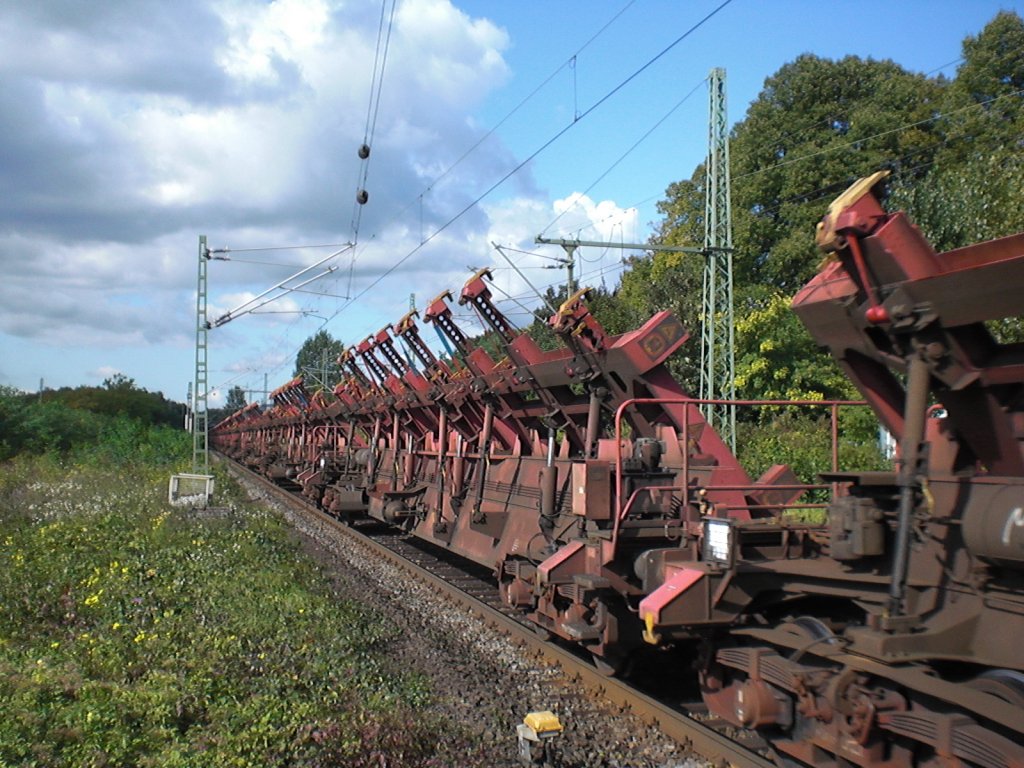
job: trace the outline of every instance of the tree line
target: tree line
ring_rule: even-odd
[[[891,210],[904,209],[939,252],[1024,230],[1024,22],[1017,13],[1003,11],[978,34],[963,40],[962,59],[954,78],[913,73],[895,63],[849,56],[837,61],[804,54],[765,80],[764,88],[730,135],[738,397],[752,399],[846,398],[855,394],[843,375],[814,348],[808,335],[788,307],[791,296],[816,273],[821,258],[814,245],[814,229],[830,202],[857,179],[884,168],[891,172],[884,204]],[[599,299],[607,313],[599,317],[616,331],[628,330],[659,309],[671,309],[695,332],[700,326],[703,263],[698,257],[660,252],[631,257],[619,286]],[[702,163],[689,177],[670,185],[658,208],[663,218],[655,224],[654,245],[697,246],[703,245],[705,168]],[[674,361],[677,375],[694,387],[699,363],[695,352]]]
[[[184,405],[166,399],[162,393],[153,393],[136,386],[134,380],[122,374],[115,374],[98,387],[81,386],[74,388],[47,389],[35,394],[26,394],[12,388],[0,386],[0,462],[20,454],[51,454],[63,456],[73,452],[94,452],[96,459],[129,460],[139,457],[139,451],[147,444],[163,456],[173,457],[182,443],[177,435],[183,436]]]

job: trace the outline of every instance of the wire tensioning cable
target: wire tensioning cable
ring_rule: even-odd
[[[734,0],[725,0],[659,52],[585,110],[578,119],[568,124],[556,133],[531,154],[504,175],[401,258],[393,264],[333,314],[327,322],[333,319],[371,290],[434,239],[476,206],[492,192],[543,152],[572,128],[608,101],[626,86],[682,42],[730,4]]]
[[[588,195],[593,189],[598,184],[605,178],[639,146],[645,141],[681,107],[709,79],[705,77],[699,82],[680,100],[674,105],[652,126],[622,154],[596,179],[581,193],[580,192],[573,204],[562,211],[541,231],[541,235],[555,224],[567,213],[579,204],[579,200]]]
[[[424,196],[429,192],[487,140],[571,63],[631,7],[637,0],[631,0],[589,38],[565,61],[553,71],[521,100],[457,159],[435,178],[395,215],[394,220],[398,219],[414,205],[419,205],[419,222],[420,244],[424,246],[423,208]],[[357,255],[354,251],[349,272],[349,292],[351,295],[351,279]],[[574,121],[579,119],[579,115],[574,111]]]
[[[370,149],[373,143],[383,89],[383,83],[394,20],[398,0],[390,0],[391,4],[390,14],[387,14],[388,0],[382,0],[381,11],[371,83],[363,141],[359,154],[361,160],[352,220],[353,241],[357,243],[361,220],[361,216],[368,176],[370,159]],[[387,24],[385,33],[385,16],[387,16]]]

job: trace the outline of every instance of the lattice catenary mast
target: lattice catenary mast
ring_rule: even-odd
[[[197,319],[196,324],[195,371],[193,393],[193,417],[192,421],[193,449],[192,470],[198,474],[209,474],[208,443],[208,406],[207,353],[207,335],[209,326],[207,322],[207,271],[209,258],[206,237],[200,235],[199,240],[196,315]]]
[[[709,77],[709,146],[706,167],[705,254],[702,313],[700,397],[704,399],[735,400],[735,376],[731,206],[725,69],[713,68]],[[735,405],[704,405],[705,418],[734,453],[736,449]]]

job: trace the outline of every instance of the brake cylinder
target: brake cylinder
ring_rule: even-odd
[[[996,564],[1017,568],[1024,568],[1024,483],[1005,484],[1006,478],[999,478],[1000,484],[975,483],[971,490],[971,498],[962,515],[962,528],[964,540],[971,554]]]

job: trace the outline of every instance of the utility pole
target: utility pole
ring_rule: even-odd
[[[209,326],[207,320],[207,271],[209,256],[206,235],[199,236],[196,314],[196,332],[193,421],[193,459],[192,463],[193,473],[209,475],[208,440],[208,423],[207,336]]]
[[[689,246],[673,246],[653,244],[645,244],[614,242],[588,241],[575,239],[545,238],[538,235],[535,239],[536,244],[550,244],[562,246],[569,255],[568,264],[569,296],[575,291],[571,264],[573,260],[576,248],[581,247],[618,248],[616,249],[666,252],[680,252],[694,254],[706,254],[706,249]],[[557,260],[565,263],[564,259]]]
[[[574,276],[575,252],[581,243],[579,241],[567,240],[546,240],[539,236],[535,239],[537,243],[554,244],[558,244],[565,250],[566,256],[562,258],[541,255],[537,254],[543,258],[551,260],[566,268],[567,276],[566,280],[567,292],[567,297],[571,297],[576,290]],[[552,269],[557,267],[543,267],[547,269]]]
[[[735,348],[733,302],[733,266],[729,154],[726,100],[725,69],[713,68],[709,77],[709,143],[706,169],[705,243],[705,265],[703,283],[700,398],[735,401]],[[736,449],[735,404],[704,405],[705,418],[734,453]]]
[[[300,373],[304,376],[308,376],[318,383],[325,392],[329,391],[331,388],[328,381],[328,355],[327,350],[321,350],[321,359],[318,366],[303,366]]]
[[[212,323],[207,320],[207,299],[208,295],[207,276],[208,264],[211,259],[230,260],[225,256],[231,249],[223,248],[212,251],[208,248],[206,235],[199,236],[196,305],[196,337],[192,419],[193,453],[192,467],[193,473],[207,480],[204,493],[207,499],[211,497],[213,488],[212,479],[209,473],[208,372],[208,332],[211,328],[221,326],[242,315],[247,314],[289,293],[300,290],[309,284],[335,271],[337,266],[332,266],[296,285],[286,285],[291,281],[303,276],[353,246],[348,243],[341,249],[286,278],[260,294],[217,318]],[[178,481],[182,479],[195,479],[185,475],[172,476],[169,498],[176,498]],[[270,295],[276,291],[281,291],[276,295]]]
[[[268,382],[268,374],[264,373],[263,390],[247,389],[245,392],[246,399],[254,398],[255,396],[260,395],[260,404],[263,405],[266,401],[269,395]]]
[[[566,255],[563,263],[566,268],[567,276],[567,297],[571,297],[576,290],[575,286],[574,271],[576,245],[563,245]]]
[[[212,499],[214,488],[213,476],[209,473],[207,400],[208,392],[207,367],[207,267],[210,256],[205,236],[199,236],[196,306],[196,337],[194,379],[189,385],[185,418],[186,429],[192,431],[193,443],[192,474],[171,475],[168,493],[168,501],[177,505],[183,498],[194,505],[205,507]]]

